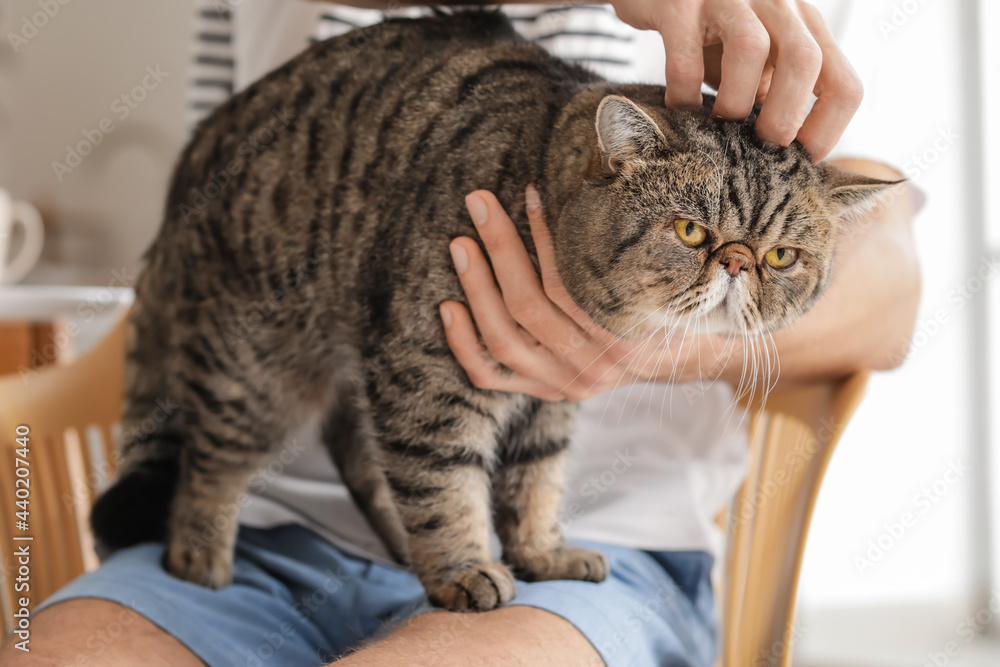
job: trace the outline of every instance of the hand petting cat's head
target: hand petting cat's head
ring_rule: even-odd
[[[663,326],[689,327],[691,331],[754,335],[785,326],[806,312],[829,285],[833,272],[835,240],[843,219],[875,204],[877,194],[892,183],[856,175],[826,163],[815,164],[797,142],[787,148],[764,146],[753,134],[753,119],[740,123],[711,118],[708,107],[698,110],[666,109],[655,94],[647,95],[605,95],[598,105],[595,124],[596,144],[582,183],[559,210],[556,229],[576,228],[572,234],[554,233],[559,272],[571,295],[598,322],[616,333],[635,339]]]

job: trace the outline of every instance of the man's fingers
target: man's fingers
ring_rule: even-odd
[[[859,78],[838,46],[817,9],[804,2],[799,2],[803,20],[823,52],[823,62],[814,92],[818,98],[798,133],[797,137],[809,152],[814,162],[824,159],[832,150],[860,105],[863,97],[863,86]]]
[[[823,62],[823,52],[804,24],[793,13],[769,9],[758,14],[772,38],[772,51],[774,55],[774,70],[768,93],[755,126],[759,139],[784,146],[789,145],[795,138],[807,111]]]
[[[487,220],[476,227],[494,266],[505,306],[512,318],[538,340],[547,345],[578,334],[579,330],[571,319],[551,302],[544,289],[523,242],[514,225],[494,195],[484,190],[470,194],[467,200],[475,198],[483,202],[487,210]],[[534,215],[540,215],[540,208],[535,207]]]
[[[716,115],[731,120],[744,120],[752,110],[764,70],[770,54],[770,38],[767,31],[754,12],[743,2],[739,0],[730,3],[720,14],[717,27],[722,34],[723,48],[721,59],[721,74],[717,98],[712,112]]]
[[[458,362],[464,369],[471,383],[478,388],[529,394],[545,400],[554,401],[563,400],[563,395],[546,384],[520,375],[503,368],[493,360],[478,338],[474,324],[468,311],[462,304],[455,302],[443,302],[440,308],[447,341]]]
[[[700,106],[702,102],[701,87],[705,74],[703,48],[703,28],[695,7],[682,7],[680,11],[674,9],[679,3],[666,3],[663,10],[665,15],[661,23],[660,33],[664,44],[665,52],[666,101],[667,106]]]
[[[525,338],[518,324],[509,313],[500,291],[497,287],[488,263],[477,245],[470,239],[460,238],[452,241],[450,248],[454,264],[474,317],[485,342],[497,360],[513,368],[521,365],[525,352]]]
[[[451,249],[455,266],[472,311],[473,316],[488,350],[493,359],[521,374],[545,379],[552,387],[561,386],[572,381],[573,371],[559,361],[548,347],[520,326],[513,313],[509,312],[506,302],[496,285],[489,265],[479,248],[471,239],[459,238],[452,242]]]
[[[544,210],[533,186],[528,185],[527,194],[527,212],[532,236],[536,249],[541,273],[544,292],[553,303],[585,332],[593,332],[599,328],[585,312],[579,308],[563,284],[557,270],[552,239],[544,219]]]
[[[466,196],[466,204],[477,230],[493,263],[504,267],[497,277],[502,291],[506,292],[516,286],[523,292],[535,291],[541,296],[542,290],[533,265],[523,242],[518,233],[514,224],[494,195],[487,191],[476,191]]]

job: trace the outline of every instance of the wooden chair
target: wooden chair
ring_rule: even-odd
[[[767,398],[765,411],[751,404],[749,465],[746,478],[723,519],[727,534],[722,590],[718,596],[721,610],[721,648],[719,662],[723,667],[790,667],[795,634],[794,617],[799,576],[809,526],[820,486],[835,447],[864,394],[869,374],[863,371],[838,382],[812,384],[773,392]]]
[[[14,603],[26,593],[16,591],[18,563],[12,562],[13,545],[30,544],[30,608],[74,578],[98,565],[87,521],[90,506],[115,468],[114,445],[122,407],[125,327],[123,318],[95,348],[68,365],[0,377],[0,541],[4,546],[0,551],[0,603],[6,632],[12,629]],[[15,506],[15,449],[20,449],[16,430],[21,424],[29,428],[27,457],[29,474],[28,530],[18,530],[16,512],[22,508]],[[13,536],[34,536],[30,542],[13,541]]]
[[[87,524],[89,507],[115,468],[114,444],[121,410],[125,326],[123,321],[94,349],[69,366],[50,368],[28,378],[13,375],[0,378],[0,541],[11,546],[13,535],[33,535],[31,604],[35,605],[73,578],[97,565]],[[727,516],[728,536],[723,588],[719,596],[723,624],[720,660],[722,667],[788,667],[792,652],[786,641],[793,621],[799,570],[812,511],[824,472],[836,443],[862,395],[868,375],[859,374],[843,381],[772,392],[764,412],[755,412],[750,421],[751,445],[749,473]],[[15,429],[22,424],[29,426],[31,483],[29,531],[18,531],[15,525],[14,467]],[[0,550],[4,574],[0,591],[5,629],[11,630],[16,578],[10,547]]]

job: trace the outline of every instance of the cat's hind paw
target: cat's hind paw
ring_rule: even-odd
[[[516,592],[515,580],[507,566],[496,561],[472,566],[462,571],[453,579],[434,588],[428,588],[428,596],[432,603],[454,612],[477,612],[488,611],[499,607],[513,599]]]
[[[168,544],[163,556],[162,565],[172,576],[215,590],[226,587],[232,582],[233,560],[232,549],[227,549],[220,545],[190,545],[180,540],[175,540]]]

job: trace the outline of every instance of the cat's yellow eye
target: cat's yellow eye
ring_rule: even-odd
[[[687,219],[676,219],[674,222],[675,229],[679,237],[689,246],[694,247],[701,245],[707,239],[707,233],[705,228]]]
[[[784,247],[776,247],[769,251],[765,256],[765,261],[772,267],[782,269],[790,267],[797,261],[798,253],[796,249]]]

